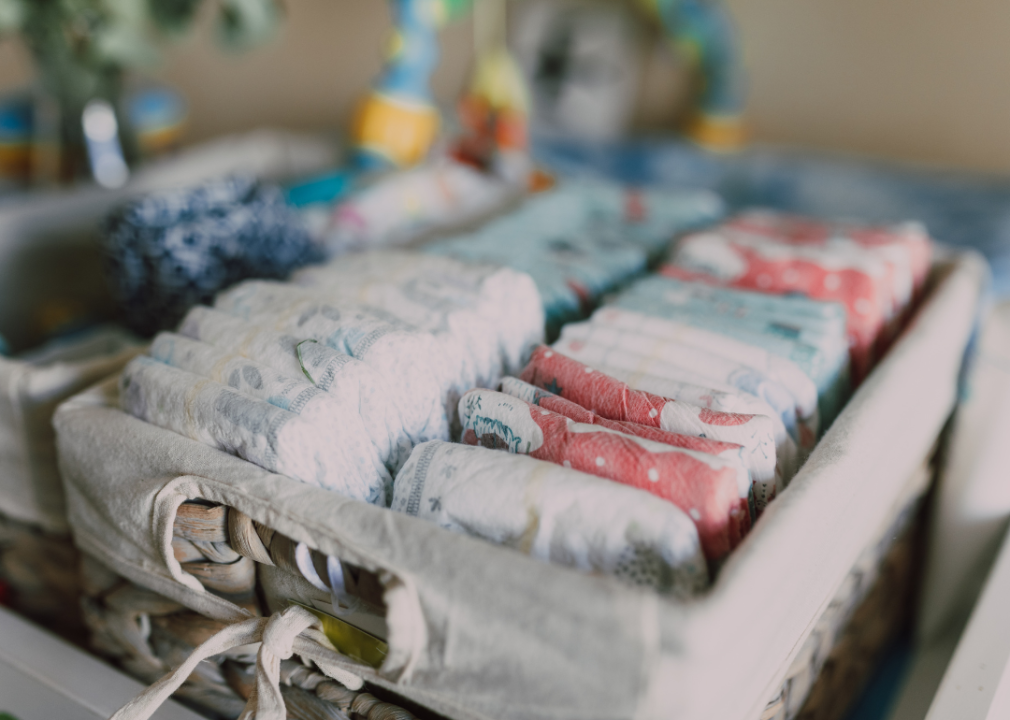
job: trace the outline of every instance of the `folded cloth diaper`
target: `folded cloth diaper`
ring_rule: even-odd
[[[384,458],[366,430],[359,409],[362,403],[360,395],[352,385],[339,394],[326,392],[309,383],[305,377],[286,374],[252,360],[203,342],[172,333],[161,333],[154,339],[149,354],[158,361],[228,386],[248,396],[267,402],[297,415],[330,436],[331,442],[340,446],[350,460],[358,465],[358,475],[378,474],[387,485],[387,496],[392,497],[392,476]]]
[[[614,298],[607,309],[621,309],[663,318],[733,338],[795,363],[818,387],[821,431],[830,424],[844,403],[849,391],[849,358],[844,307],[839,304],[816,301],[799,296],[773,296],[654,275],[636,281]]]
[[[595,219],[620,220],[625,238],[642,246],[652,255],[664,253],[668,248],[670,241],[685,231],[717,220],[723,211],[723,203],[716,195],[697,190],[691,191],[623,186],[609,182],[582,179],[561,186],[561,191],[581,193],[588,197]]]
[[[340,353],[322,344],[292,335],[261,329],[238,318],[203,306],[197,306],[190,311],[178,330],[181,335],[211,344],[227,352],[234,352],[280,372],[287,377],[306,379],[318,388],[340,398],[346,397],[359,399],[358,412],[364,427],[387,467],[393,472],[404,463],[414,444],[424,441],[424,432],[428,422],[429,408],[415,406],[419,399],[413,396],[396,396],[390,390],[384,377],[368,365],[344,353]]]
[[[564,344],[558,343],[556,351],[583,364],[588,365],[625,384],[632,390],[640,390],[665,398],[725,413],[738,414],[765,414],[768,410],[766,403],[732,388],[719,389],[670,379],[633,370],[628,370],[603,363],[594,362],[590,356],[596,354],[600,357],[605,357],[607,353],[603,348],[598,354],[592,346],[584,346],[591,350],[583,356],[580,352],[571,350],[577,343]],[[781,437],[788,440],[788,436],[782,426]]]
[[[767,243],[734,241],[717,234],[707,234],[686,238],[673,260],[682,273],[681,278],[724,284],[752,290],[785,292],[786,288],[803,294],[824,293],[816,296],[842,300],[846,304],[848,315],[847,327],[854,382],[858,382],[866,375],[875,360],[874,351],[878,338],[885,329],[890,307],[885,264],[877,259],[865,256],[854,258],[815,248],[798,251],[790,247],[776,246],[769,252]],[[706,259],[708,253],[728,256],[724,268]]]
[[[679,342],[753,368],[787,390],[794,399],[796,416],[802,428],[813,434],[812,438],[801,439],[800,445],[811,446],[817,437],[818,389],[813,380],[793,361],[770,352],[759,346],[747,343],[723,334],[654,316],[613,307],[599,309],[591,318],[589,324],[618,329],[661,340]]]
[[[699,374],[657,359],[574,339],[561,339],[552,346],[555,352],[590,367],[606,376],[626,383],[630,389],[643,391],[685,404],[740,415],[761,418],[761,423],[769,423],[775,449],[775,472],[780,484],[783,478],[786,482],[797,472],[808,452],[800,450],[780,417],[770,405],[762,399],[726,384],[715,382]],[[715,407],[717,397],[734,396],[734,411]],[[714,437],[712,433],[702,429],[703,436]],[[703,388],[700,396],[696,388]]]
[[[675,433],[658,428],[629,422],[609,420],[601,417],[595,413],[557,395],[512,377],[505,377],[501,385],[501,392],[568,418],[578,423],[592,425],[672,446],[701,452],[719,457],[738,466],[743,473],[749,474],[744,462],[742,446],[731,443],[725,443],[709,439]]]
[[[447,530],[486,539],[541,559],[587,571],[613,575],[623,581],[685,599],[707,588],[708,572],[693,521],[676,506],[639,490],[522,455],[507,454],[477,447],[434,441],[418,446],[396,478],[392,508],[436,523]]]
[[[611,324],[583,322],[566,326],[562,332],[561,343],[577,341],[631,354],[645,360],[654,360],[692,373],[706,383],[730,387],[763,400],[782,421],[790,435],[805,450],[812,448],[816,437],[816,397],[811,400],[807,423],[813,426],[813,433],[800,431],[797,413],[797,402],[788,389],[755,367],[698,346],[685,343],[676,338],[668,339]]]
[[[387,486],[380,474],[363,468],[341,444],[334,441],[332,428],[314,424],[296,414],[239,392],[227,386],[143,356],[136,358],[127,365],[120,378],[121,403],[123,410],[152,424],[238,456],[269,470],[370,503],[384,505],[388,503]]]
[[[507,395],[488,390],[472,390],[460,400],[460,416],[464,431],[464,443],[524,454],[645,490],[678,506],[695,521],[705,556],[711,562],[719,562],[740,542],[750,527],[749,497],[751,490],[750,477],[738,466],[711,455],[661,444],[640,438],[571,421],[563,416]]]
[[[876,356],[883,354],[902,327],[912,309],[913,302],[921,296],[932,262],[932,242],[921,223],[908,222],[889,227],[879,227],[842,223],[826,223],[766,210],[754,210],[740,215],[727,222],[728,227],[743,232],[771,238],[775,241],[800,246],[811,246],[855,253],[866,251],[881,259],[886,264],[891,300],[885,330],[877,339]]]
[[[671,265],[661,268],[661,274],[641,278],[613,298],[613,304],[624,309],[641,312],[706,328],[727,328],[734,334],[748,332],[767,337],[804,343],[825,350],[825,343],[832,343],[831,350],[848,356],[847,313],[840,303],[813,300],[797,294],[778,296],[714,285],[708,277],[705,282],[691,280],[693,274]],[[801,355],[789,357],[796,362],[804,361]]]
[[[455,378],[445,348],[441,347],[431,334],[420,331],[381,309],[353,303],[319,301],[304,289],[278,282],[247,281],[218,296],[215,308],[265,328],[297,336],[302,340],[314,340],[364,362],[382,375],[393,394],[406,400],[401,406],[401,413],[410,408],[419,412],[418,418],[404,418],[411,426],[424,428],[417,434],[419,440],[448,439],[450,416],[454,416],[455,409],[446,405],[448,397],[460,397],[459,380]]]
[[[453,332],[444,312],[428,311],[406,298],[403,305],[414,305],[409,313],[402,307],[399,313],[374,305],[361,304],[356,300],[347,300],[329,289],[328,285],[306,286],[283,283],[254,283],[247,283],[219,296],[216,307],[236,315],[292,331],[292,317],[296,316],[297,332],[319,340],[349,354],[362,353],[351,346],[360,337],[379,337],[386,334],[383,344],[403,348],[415,345],[419,351],[427,353],[428,360],[422,367],[410,367],[407,371],[421,378],[428,372],[430,390],[441,390],[441,413],[437,421],[455,422],[459,397],[471,387],[493,385],[500,379],[501,361],[498,338],[486,330],[480,338],[467,333],[476,323],[463,321],[463,332]],[[407,313],[428,326],[422,328],[401,318]],[[357,347],[366,347],[370,340]]]
[[[828,228],[760,214],[751,214],[728,222],[716,229],[683,238],[672,257],[671,273],[684,279],[696,279],[775,294],[800,293],[816,299],[839,301],[845,305],[854,379],[858,382],[865,376],[896,330],[914,295],[916,283],[923,283],[929,259],[928,244],[923,245],[921,235],[889,241],[879,233],[863,233],[864,241]]]
[[[530,274],[538,286],[545,309],[549,336],[554,334],[563,323],[586,316],[601,296],[646,269],[649,259],[662,251],[674,236],[716,220],[723,210],[720,202],[712,193],[680,191],[644,193],[605,183],[573,182],[533,197],[515,211],[488,224],[475,233],[427,244],[425,252],[502,265]]]
[[[497,227],[495,223],[477,234],[434,243],[425,247],[425,251],[472,261],[499,264],[529,274],[536,283],[543,303],[549,335],[556,333],[562,324],[585,316],[601,295],[614,289],[622,282],[645,271],[647,266],[647,255],[640,247],[622,241],[619,231],[604,224],[590,225],[568,233],[556,235],[538,232],[538,222],[520,217],[509,221],[507,226]]]
[[[529,276],[509,268],[405,251],[386,251],[344,256],[326,264],[303,269],[292,276],[292,281],[330,298],[359,302],[385,310],[419,329],[456,336],[462,352],[471,354],[476,371],[473,386],[492,387],[503,375],[519,373],[533,348],[544,340],[544,312],[537,288]]]
[[[757,509],[762,509],[785,485],[787,476],[777,466],[776,438],[772,421],[768,416],[727,413],[632,389],[622,382],[600,371],[546,347],[536,349],[520,379],[529,384],[556,394],[609,420],[625,421],[663,429],[675,433],[706,438],[742,446],[744,463],[754,484],[754,498]],[[788,470],[792,471],[795,458],[791,458]]]
[[[917,222],[906,222],[890,226],[871,226],[844,222],[830,223],[768,210],[752,210],[740,214],[730,219],[726,224],[745,231],[770,235],[791,243],[820,245],[852,243],[870,249],[881,251],[894,262],[899,273],[908,272],[908,281],[916,295],[920,293],[928,277],[932,262],[932,243],[924,225]],[[899,289],[900,294],[907,297],[910,293]]]

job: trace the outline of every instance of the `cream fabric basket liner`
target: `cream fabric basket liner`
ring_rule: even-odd
[[[363,676],[454,718],[651,718],[754,720],[777,689],[795,653],[865,547],[893,513],[907,481],[925,459],[955,405],[962,359],[970,338],[987,269],[980,257],[963,253],[938,266],[938,284],[902,338],[857,393],[785,493],[773,505],[733,556],[708,595],[691,603],[671,602],[614,581],[544,564],[512,551],[449,533],[433,525],[299,483],[135,419],[116,409],[115,384],[109,381],[61,406],[55,420],[71,525],[78,546],[128,578],[216,619],[240,619],[238,608],[210,594],[174,560],[170,546],[175,509],[186,499],[198,497],[232,506],[272,528],[319,551],[380,572],[386,585],[391,652],[379,672],[345,662]]]
[[[141,349],[137,348],[78,362],[58,362],[42,367],[0,357],[0,512],[19,521],[40,526],[49,532],[65,532],[67,528],[63,491],[58,471],[51,418],[57,405],[68,397],[117,371]]]

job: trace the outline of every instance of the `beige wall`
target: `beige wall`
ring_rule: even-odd
[[[999,171],[1010,170],[1010,6],[1002,0],[729,0],[741,27],[750,81],[750,118],[756,139],[851,151],[950,166]],[[190,136],[195,139],[265,124],[309,129],[338,128],[346,123],[353,103],[379,68],[389,16],[383,0],[287,0],[289,15],[283,34],[272,45],[241,56],[223,55],[211,45],[208,28],[169,50],[160,74],[189,97],[192,113]],[[444,100],[455,96],[465,80],[471,45],[468,24],[462,23],[446,32],[442,65],[435,80],[436,94]],[[11,86],[29,76],[28,64],[21,50],[9,41],[0,43],[0,87]],[[667,109],[656,108],[654,91],[647,106],[652,125]]]
[[[310,129],[345,126],[356,100],[364,93],[381,67],[389,25],[388,5],[381,0],[288,0],[289,13],[281,36],[268,46],[242,55],[223,53],[214,45],[209,28],[186,41],[186,46],[171,48],[161,75],[175,87],[184,90],[193,107],[193,135],[203,137],[232,129],[249,128],[263,124]],[[443,99],[458,95],[466,77],[471,45],[469,23],[458,23],[445,33],[442,62],[433,83],[437,95]]]
[[[730,0],[742,28],[751,84],[750,114],[757,136],[770,140],[849,150],[953,166],[961,166],[1003,172],[1010,170],[1010,2],[1001,0]]]

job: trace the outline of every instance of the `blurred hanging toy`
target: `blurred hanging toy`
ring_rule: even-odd
[[[359,165],[367,169],[411,166],[424,159],[436,141],[440,119],[428,85],[439,56],[438,31],[442,25],[467,13],[473,0],[391,0],[395,27],[386,65],[372,93],[364,99],[356,115],[353,130]],[[686,130],[688,136],[703,146],[720,150],[736,149],[743,143],[743,87],[741,67],[732,21],[720,0],[637,0],[655,21],[660,22],[672,44],[686,57],[701,80],[696,109]],[[499,153],[525,146],[529,101],[528,90],[504,42],[504,0],[482,0],[477,4],[478,68],[469,93],[459,107],[465,135],[457,145],[455,154],[486,168]],[[481,24],[481,9],[489,3],[495,10],[482,12],[490,21]]]
[[[733,150],[744,143],[743,115],[745,100],[743,71],[735,29],[729,12],[721,0],[639,0],[653,16],[658,18],[675,48],[686,57],[700,78],[700,91],[693,116],[686,130],[687,136],[701,145],[715,150]]]
[[[547,177],[533,171],[527,148],[528,97],[525,83],[505,44],[503,0],[486,0],[475,6],[475,40],[477,63],[471,85],[459,104],[459,129],[443,152],[429,153],[438,133],[439,117],[427,85],[438,56],[437,27],[448,19],[459,16],[469,3],[455,2],[396,0],[394,5],[400,25],[394,37],[392,57],[375,91],[363,101],[356,120],[357,164],[348,173],[353,184],[370,171],[416,166],[408,172],[390,172],[370,180],[334,208],[308,208],[306,218],[324,239],[328,253],[337,254],[357,249],[407,245],[430,233],[451,231],[500,211],[527,191],[549,185]],[[314,188],[322,188],[328,179],[322,178],[294,189],[294,197],[320,198]]]
[[[0,98],[0,193],[7,184],[21,184],[28,176],[30,167],[32,112],[30,98],[23,92]]]
[[[363,100],[355,118],[353,132],[358,150],[358,163],[365,168],[402,167],[415,164],[424,158],[435,141],[439,127],[439,115],[430,92],[429,81],[439,59],[438,29],[444,24],[463,15],[469,8],[470,0],[391,0],[391,6],[395,29],[391,38],[386,65],[372,93]]]
[[[507,48],[505,34],[505,0],[483,0],[474,10],[477,63],[470,87],[457,106],[461,132],[452,151],[456,159],[520,184],[524,183],[531,169],[528,157],[528,128],[530,109],[529,93],[520,69]]]
[[[533,115],[531,121],[539,136],[564,138],[575,137],[594,142],[617,140],[627,133],[635,107],[639,78],[642,74],[641,49],[645,44],[634,14],[626,3],[606,3],[581,0],[533,0],[523,3],[509,38],[533,97]]]
[[[22,170],[27,162],[33,180],[67,182],[89,174],[102,186],[118,187],[127,181],[130,164],[144,154],[176,143],[185,109],[178,96],[160,91],[145,91],[125,102],[125,84],[129,71],[150,66],[157,60],[157,41],[185,34],[203,2],[193,0],[0,0],[0,36],[18,33],[32,55],[39,78],[39,92],[32,93],[28,131],[31,140],[0,138],[0,143],[13,145],[19,153],[12,163]],[[277,0],[219,0],[218,38],[228,47],[245,48],[271,37],[281,16]],[[31,147],[25,160],[25,144]]]
[[[480,60],[470,91],[459,101],[458,110],[462,133],[456,144],[454,154],[459,159],[484,169],[492,169],[499,154],[525,151],[528,145],[527,128],[529,101],[526,89],[512,58],[503,48],[488,54]]]

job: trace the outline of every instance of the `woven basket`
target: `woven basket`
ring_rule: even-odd
[[[247,172],[266,177],[284,177],[323,170],[332,162],[332,149],[321,139],[264,131],[219,140],[187,150],[178,157],[143,168],[123,191],[86,190],[35,194],[0,207],[0,334],[17,350],[34,347],[61,321],[94,322],[114,316],[115,309],[104,283],[100,247],[96,236],[99,221],[114,205],[137,193],[183,185],[228,172]],[[77,607],[80,595],[76,553],[70,538],[62,486],[57,468],[52,416],[59,403],[118,370],[138,351],[110,338],[104,349],[92,338],[66,344],[43,360],[0,357],[0,600],[74,641],[84,640]]]
[[[82,556],[81,574],[84,579],[85,593],[82,603],[93,650],[112,661],[141,681],[152,683],[179,664],[198,646],[223,628],[225,623],[206,618],[165,597],[126,581],[94,559]],[[378,689],[378,697],[371,692],[351,690],[295,658],[281,662],[281,683],[289,718],[303,720],[412,720],[415,716]],[[236,718],[252,691],[254,682],[250,670],[256,655],[246,648],[203,661],[177,692],[175,697],[210,717]]]
[[[817,623],[788,672],[780,693],[769,703],[759,720],[835,720],[843,717],[876,664],[880,653],[907,622],[917,555],[915,541],[922,520],[921,501],[933,475],[929,466],[911,477],[906,490],[905,505],[874,544],[866,549]],[[225,625],[125,580],[94,559],[83,556],[81,577],[85,580],[83,606],[92,648],[144,682],[154,682]],[[253,521],[239,511],[220,505],[184,503],[179,509],[173,528],[172,546],[177,558],[208,590],[257,614],[261,610],[256,591],[254,563],[258,560],[274,564],[293,577],[300,577],[293,541]],[[411,714],[393,703],[373,704],[374,694],[353,691],[294,660],[282,663],[282,685],[291,718],[341,718],[334,708],[357,719],[411,718]],[[203,712],[224,717],[236,717],[249,695],[249,657],[240,655],[205,661],[176,694],[179,698]],[[381,586],[376,575],[353,567],[358,582],[353,593],[381,606]]]
[[[81,585],[78,571],[79,555],[69,535],[48,533],[36,526],[18,522],[0,516],[0,603],[41,624],[68,640],[82,647],[86,645],[87,638],[80,611]]]
[[[844,716],[850,701],[856,698],[887,644],[907,625],[912,596],[912,582],[918,564],[915,541],[922,521],[921,502],[933,479],[931,462],[912,474],[893,516],[860,557],[814,627],[788,671],[780,691],[760,715],[760,720],[836,720]],[[173,527],[172,549],[185,570],[198,578],[207,590],[255,613],[262,612],[257,593],[255,563],[272,565],[295,581],[302,578],[296,556],[297,542],[256,522],[238,510],[223,505],[191,502],[180,505]],[[383,611],[382,588],[379,577],[359,567],[345,566],[351,594]],[[180,624],[192,623],[194,634],[212,622],[193,612],[177,618]],[[312,564],[322,567],[326,559],[313,551]],[[139,677],[152,682],[156,676],[145,674]],[[129,593],[145,593],[132,585]],[[184,697],[198,692],[195,686]],[[144,603],[137,601],[138,615]]]
[[[381,668],[334,653],[332,663],[372,684],[452,718],[671,717],[682,719],[830,718],[839,716],[889,636],[900,627],[913,568],[910,558],[919,500],[930,482],[932,450],[957,400],[959,374],[987,269],[974,255],[961,255],[940,264],[929,296],[911,326],[846,407],[790,486],[764,514],[705,596],[687,604],[663,599],[612,580],[546,564],[391,511],[369,506],[291,480],[125,415],[117,406],[115,384],[107,383],[63,405],[55,420],[73,531],[79,547],[126,578],[209,618],[228,623],[297,603],[318,609],[329,600],[320,570],[330,558],[340,559],[346,592],[361,599],[359,626],[389,643]]]

